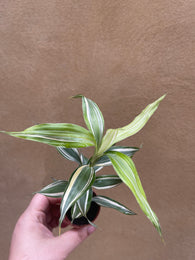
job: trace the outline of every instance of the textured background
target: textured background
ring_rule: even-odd
[[[125,186],[121,186],[103,193],[119,200],[138,213],[137,217],[126,216],[108,209],[103,209],[97,221],[99,228],[93,236],[82,244],[68,259],[82,259],[105,260],[109,259],[154,260],[192,260],[195,256],[195,190],[194,159],[193,112],[195,112],[194,99],[194,81],[193,72],[195,68],[194,60],[195,28],[195,5],[193,0],[158,0],[154,1],[144,0],[100,0],[96,1],[88,0],[83,1],[67,0],[17,0],[11,1],[1,0],[1,77],[0,100],[0,130],[19,131],[37,123],[50,122],[69,122],[83,125],[80,100],[69,100],[68,97],[80,93],[96,101],[104,114],[107,128],[119,127],[128,123],[147,105],[165,93],[169,93],[153,117],[141,132],[125,141],[126,145],[138,146],[143,143],[143,148],[134,158],[150,204],[160,219],[166,244],[163,245],[156,231],[143,214],[132,195]],[[46,145],[17,139],[0,134],[0,148],[1,238],[0,245],[1,259],[7,259],[10,237],[17,219],[30,201],[32,192],[39,189],[50,182],[50,175],[59,178],[67,178],[75,166],[58,155],[55,149]],[[111,168],[104,172],[113,173]]]

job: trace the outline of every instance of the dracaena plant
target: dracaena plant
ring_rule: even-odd
[[[134,212],[120,203],[108,197],[99,195],[93,196],[93,190],[109,189],[122,183],[126,184],[133,194],[142,210],[155,227],[161,236],[161,229],[158,218],[150,206],[148,202],[143,188],[134,163],[132,159],[133,154],[140,149],[136,147],[120,146],[115,144],[135,134],[142,129],[154,112],[165,95],[161,97],[154,102],[148,105],[131,123],[121,128],[113,129],[108,129],[104,136],[104,118],[99,108],[96,103],[82,95],[78,95],[73,98],[82,98],[82,104],[83,116],[87,129],[75,124],[65,123],[48,123],[35,125],[20,132],[3,132],[12,136],[43,143],[56,147],[59,153],[68,160],[76,162],[78,165],[68,180],[53,180],[53,182],[40,190],[39,193],[51,197],[61,197],[59,228],[69,211],[72,221],[79,218],[84,217],[88,223],[94,225],[88,218],[87,214],[90,208],[91,204],[95,202],[99,206],[112,208],[117,210],[122,213],[129,215],[134,215]],[[77,148],[89,147],[94,145],[95,149],[90,159],[86,158]],[[96,175],[102,168],[111,165],[114,169],[116,175]]]

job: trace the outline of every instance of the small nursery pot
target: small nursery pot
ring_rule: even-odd
[[[66,222],[67,222],[71,223],[69,224],[75,227],[79,227],[82,226],[87,225],[89,224],[87,219],[84,216],[77,218],[76,217],[72,223],[71,212],[71,208],[70,208],[67,213],[66,216]],[[100,211],[100,207],[96,202],[92,201],[91,204],[91,205],[88,212],[87,213],[87,218],[92,222],[94,222],[97,217],[98,216]],[[94,194],[93,192],[93,197],[96,196],[95,192]]]

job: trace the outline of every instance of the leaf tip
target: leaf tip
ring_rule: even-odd
[[[157,101],[160,102],[166,97],[167,93],[166,93],[160,97]]]
[[[59,237],[61,234],[61,222],[59,225]]]
[[[141,143],[139,147],[139,149],[142,149],[143,147],[143,143]]]
[[[71,99],[76,98],[80,98],[85,97],[81,94],[77,94],[77,95],[69,97]]]

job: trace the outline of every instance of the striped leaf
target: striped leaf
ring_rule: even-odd
[[[100,189],[105,189],[112,188],[122,183],[121,178],[120,180],[119,176],[115,175],[100,175],[102,176],[97,176],[94,183],[93,184],[93,188]]]
[[[158,107],[160,102],[164,99],[166,95],[164,95],[162,96],[154,102],[150,104],[128,125],[121,128],[118,128],[118,132],[113,144],[125,139],[126,138],[131,136],[135,134],[142,129]]]
[[[62,146],[68,148],[75,148],[93,146],[95,145],[93,137],[89,131],[82,127],[77,125],[72,124],[60,123],[45,123],[47,124],[42,124],[33,126],[21,132],[3,132],[12,136],[25,139],[39,142],[54,146]]]
[[[119,130],[114,129],[110,129],[106,132],[105,136],[104,136],[100,147],[96,153],[94,158],[97,158],[103,155],[104,152],[106,151],[113,145],[114,141],[116,138],[118,131]]]
[[[54,197],[56,198],[63,197],[63,195],[67,187],[68,183],[68,181],[58,180],[54,182],[44,187],[44,188],[37,192],[35,193],[39,193],[49,197]]]
[[[60,207],[61,215],[59,220],[60,226],[65,216],[69,208],[92,186],[95,179],[95,173],[93,168],[88,166],[89,165],[86,165],[79,167],[72,175],[69,181],[68,186],[65,193],[64,194]]]
[[[75,148],[67,148],[63,147],[59,146],[61,147],[57,147],[58,152],[65,158],[69,160],[77,162],[78,164],[82,164],[82,163],[78,150]]]
[[[96,202],[99,206],[107,207],[108,208],[112,208],[124,214],[129,215],[136,215],[136,213],[135,213],[122,204],[116,201],[105,196],[97,196],[93,197],[92,201]]]
[[[80,154],[81,164],[83,165],[87,165],[89,163],[89,159],[82,154]]]
[[[77,200],[77,203],[79,207],[80,211],[82,214],[82,215],[86,217],[88,211],[90,207],[93,195],[93,192],[91,188],[89,189],[88,189],[82,197],[79,197],[81,198]]]
[[[77,200],[73,206],[72,205],[71,212],[72,222],[77,218],[81,217],[82,216],[82,212],[81,212],[77,202]]]
[[[96,103],[95,103],[91,100],[83,96],[82,98],[82,102],[83,114],[86,125],[93,135],[96,141],[98,147],[100,146],[104,130],[104,119],[102,114],[99,108]]]
[[[104,119],[102,114],[99,108],[96,103],[95,103],[91,100],[81,95],[78,95],[73,98],[83,97],[82,98],[82,102],[83,116],[86,124],[89,130],[93,135],[96,141],[97,147],[99,147],[100,146],[104,130]]]
[[[117,152],[109,152],[107,154],[111,161],[114,168],[116,172],[124,183],[128,186],[134,195],[138,203],[145,214],[153,224],[161,236],[161,230],[159,222],[157,217],[153,211],[152,210],[148,202],[147,201],[146,196],[144,191],[140,180],[134,164],[131,158],[130,159],[127,155]]]
[[[134,153],[138,151],[140,149],[136,147],[129,147],[117,146],[114,146],[110,147],[107,151],[107,152],[112,151],[117,151],[125,154],[130,157],[134,155]],[[111,164],[111,162],[108,156],[104,155],[98,159],[95,164],[95,166],[110,166]]]
[[[87,217],[87,212],[88,212],[91,205],[92,197],[93,197],[93,193],[92,189],[90,189],[79,199],[78,199],[74,205],[71,210],[72,221],[73,223],[74,219],[78,218],[82,216],[84,216],[88,221],[90,225],[91,223]],[[93,226],[95,225],[93,224],[92,224]]]
[[[103,169],[103,166],[96,166],[96,165],[93,167],[95,172],[96,173],[102,169]]]

